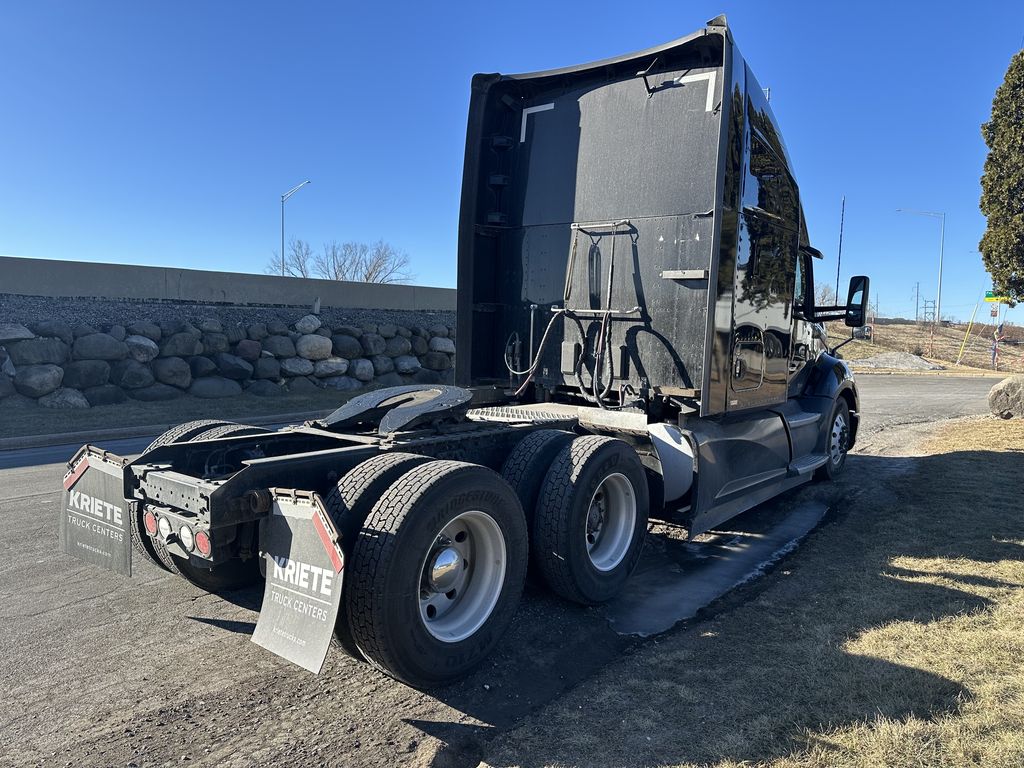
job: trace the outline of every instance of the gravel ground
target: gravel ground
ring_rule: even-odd
[[[279,320],[290,324],[309,312],[310,306],[295,307],[248,305],[211,305],[169,302],[38,297],[0,294],[0,321],[30,324],[46,319],[60,320],[74,327],[81,324],[100,326],[129,323],[145,319],[157,322],[187,319],[191,321],[214,317],[226,324],[242,323],[247,325]],[[440,324],[455,327],[455,312],[426,312],[410,310],[382,310],[323,308],[320,317],[330,325],[392,323],[408,327]]]
[[[932,363],[916,355],[907,352],[891,351],[851,361],[852,365],[857,368],[864,368],[913,371],[944,370],[943,366]]]

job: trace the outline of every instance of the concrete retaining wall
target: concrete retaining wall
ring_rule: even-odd
[[[66,297],[93,297],[109,299],[148,300],[209,304],[290,306],[310,306],[319,297],[322,307],[436,311],[454,311],[456,290],[452,289],[409,285],[373,284],[196,270],[8,257],[0,257],[0,293],[27,296]]]

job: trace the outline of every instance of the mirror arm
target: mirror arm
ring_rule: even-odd
[[[830,355],[835,356],[835,353],[842,347],[854,340],[854,336],[851,336],[831,349],[829,352]]]

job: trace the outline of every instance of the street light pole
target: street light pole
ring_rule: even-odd
[[[280,254],[281,262],[281,276],[285,276],[285,202],[300,189],[304,186],[310,184],[311,180],[305,180],[281,196],[281,250]]]
[[[907,209],[895,209],[900,212],[940,219],[940,247],[938,273],[938,278],[936,304],[935,323],[941,325],[941,298],[943,267],[944,243],[944,228],[946,215],[945,212],[923,211]]]

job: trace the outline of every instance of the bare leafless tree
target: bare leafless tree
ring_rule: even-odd
[[[292,239],[285,261],[285,275],[297,277],[313,277],[331,280],[380,283],[400,283],[408,281],[414,277],[408,270],[409,256],[382,239],[371,245],[353,241],[342,243],[335,241],[324,243],[321,251],[314,254],[308,243],[300,239]],[[280,256],[275,254],[266,267],[265,272],[269,274],[281,274]]]
[[[305,241],[293,238],[289,243],[284,262],[284,272],[286,276],[306,278],[313,276],[313,253],[309,244]],[[265,274],[280,275],[282,270],[280,254],[275,251],[265,267]]]
[[[820,283],[815,288],[815,304],[818,306],[835,306],[837,302],[836,294],[831,285],[824,283]]]
[[[326,279],[360,282],[385,283],[397,283],[409,281],[413,277],[408,271],[409,259],[407,255],[381,239],[372,245],[351,241],[340,244],[335,241],[324,244],[322,250],[314,257],[313,270],[317,276]]]

